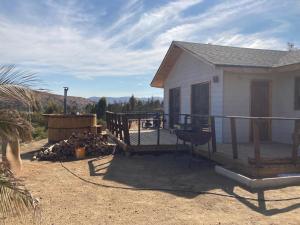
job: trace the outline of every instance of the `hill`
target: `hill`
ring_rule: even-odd
[[[128,102],[130,97],[131,96],[124,96],[122,97],[106,97],[107,103],[110,104],[117,103],[121,103]],[[98,102],[100,98],[101,97],[92,96],[94,97],[87,98],[90,100],[94,102]],[[151,98],[149,97],[142,97],[140,98],[136,97],[136,99],[144,101],[146,101]],[[158,100],[162,101],[164,99],[161,97],[153,97],[154,100]]]
[[[50,93],[46,92],[37,92],[37,97],[41,103],[42,106],[44,107],[51,101],[60,106],[63,107],[64,100],[64,96]],[[92,100],[81,97],[69,96],[67,98],[67,103],[70,108],[75,108],[75,107],[80,111],[85,108],[86,105],[89,104],[94,104],[94,102]]]

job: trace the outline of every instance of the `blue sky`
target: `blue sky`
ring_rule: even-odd
[[[162,96],[162,89],[150,88],[150,83],[172,40],[177,40],[257,48],[278,49],[286,49],[287,42],[292,42],[300,48],[300,0],[263,0],[259,1],[241,0],[185,0],[179,1],[155,0],[59,0],[0,0],[0,64],[14,64],[36,73],[44,83],[43,87],[51,90],[55,93],[63,93],[62,86],[70,86],[69,95],[88,97],[93,96],[127,96],[133,94],[140,97],[149,96]]]

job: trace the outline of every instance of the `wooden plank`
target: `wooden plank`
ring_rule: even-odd
[[[233,157],[234,159],[238,159],[238,151],[237,142],[236,127],[236,123],[235,118],[230,118],[231,128],[231,135],[232,143]]]
[[[282,164],[283,165],[287,164],[291,164],[293,163],[293,159],[289,157],[285,157],[287,158],[262,158],[260,159],[261,165],[275,165],[279,164],[278,165]],[[256,164],[256,160],[253,158],[248,158],[248,163],[252,165],[255,165]]]
[[[107,135],[116,143],[118,143],[116,144],[122,148],[122,150],[127,151],[128,149],[128,145],[126,143],[119,139],[113,134],[109,131],[107,131]]]
[[[210,117],[211,125],[212,141],[212,151],[213,153],[217,152],[216,138],[215,123],[215,117],[213,116]]]
[[[253,119],[252,118],[253,128],[253,136],[254,148],[254,152],[256,164],[257,167],[261,166],[260,165],[261,156],[260,155],[260,139],[259,128],[257,122],[257,120]]]

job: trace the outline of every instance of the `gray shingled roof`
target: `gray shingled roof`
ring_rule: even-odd
[[[256,49],[235,47],[206,44],[195,43],[175,41],[174,44],[203,58],[211,63],[216,65],[237,66],[260,67],[275,67],[293,64],[300,63],[300,50],[290,51],[269,50],[261,49]]]

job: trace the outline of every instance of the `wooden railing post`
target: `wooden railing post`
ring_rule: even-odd
[[[185,115],[184,118],[184,128],[186,131],[187,127],[187,115]]]
[[[212,141],[212,151],[213,153],[217,152],[216,138],[215,123],[215,118],[216,117],[212,116],[210,118],[211,123],[211,127]]]
[[[140,132],[141,122],[140,124],[141,120],[140,116],[139,115],[138,122],[138,145],[140,145]]]
[[[123,127],[124,135],[124,140],[127,145],[130,145],[130,137],[128,125],[128,119],[126,115],[123,115],[122,118]]]
[[[260,147],[260,133],[258,125],[257,119],[252,119],[253,127],[253,138],[254,146],[255,162],[257,167],[259,167],[261,163],[260,160],[261,162]]]
[[[295,120],[294,124],[293,141],[292,158],[292,162],[296,164],[298,160],[298,154],[299,140],[298,140],[299,138],[300,120]]]
[[[158,120],[156,121],[157,123],[157,145],[161,144],[160,143],[160,118],[159,117],[155,120]]]
[[[231,132],[232,146],[233,154],[233,158],[236,159],[238,158],[238,153],[237,142],[236,127],[236,123],[235,118],[231,117],[233,118],[230,118],[231,128]]]
[[[116,135],[117,137],[116,127],[117,123],[116,125],[116,113],[113,113],[112,116],[112,133]]]
[[[123,140],[123,137],[122,132],[123,132],[121,119],[121,115],[118,115],[118,128],[119,136],[120,140]]]
[[[106,127],[110,132],[109,125],[109,114],[110,113],[106,112]]]

